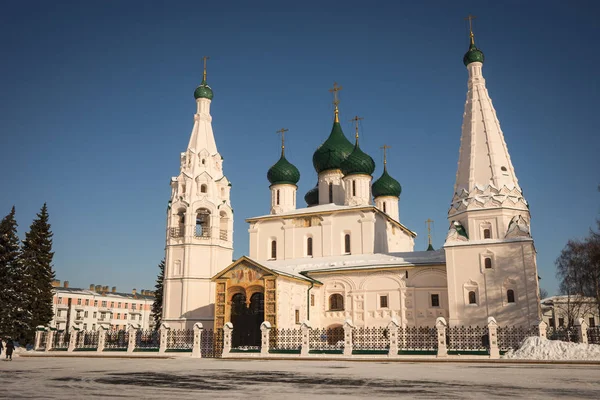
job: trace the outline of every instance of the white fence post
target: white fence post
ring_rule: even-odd
[[[447,323],[444,317],[438,317],[436,320],[435,326],[437,333],[437,358],[443,358],[448,356],[447,348]]]
[[[222,358],[226,358],[230,356],[231,348],[231,340],[233,328],[233,324],[230,322],[226,322],[223,328],[224,337],[223,340],[223,347]]]
[[[543,320],[538,323],[539,338],[540,337],[546,339],[547,337],[547,325]]]
[[[105,344],[106,335],[106,331],[105,327],[101,325],[99,328],[98,333],[98,339],[97,352],[101,352],[104,350]]]
[[[167,349],[168,331],[170,330],[170,326],[166,323],[162,323],[159,329],[160,334],[159,353],[163,354],[165,353]]]
[[[307,357],[309,355],[310,345],[310,332],[312,328],[309,321],[304,321],[301,326],[302,338],[301,350],[301,354],[299,354],[303,357]]]
[[[48,351],[52,350],[52,346],[54,342],[54,337],[56,329],[51,327],[49,327],[48,333],[46,341],[46,346],[45,351]]]
[[[343,355],[346,356],[351,356],[353,351],[353,337],[352,333],[353,333],[354,326],[351,320],[347,319],[349,320],[346,320],[343,326],[344,334],[344,346]]]
[[[494,317],[488,317],[488,325],[487,323],[488,330],[488,336],[490,356],[491,359],[496,359],[500,358],[497,336],[497,331],[498,325]]]
[[[203,330],[203,324],[200,322],[196,322],[193,327],[194,335],[193,347],[192,352],[192,357],[196,358],[200,358],[202,357],[201,352],[201,341]]]
[[[137,336],[137,330],[134,326],[130,324],[128,327],[128,342],[127,353],[133,353],[135,349],[136,342]]]
[[[77,342],[79,329],[74,327],[72,327],[70,331],[69,341],[68,352],[72,352],[75,350]]]
[[[398,357],[398,332],[399,324],[396,318],[392,318],[391,322],[388,324],[387,329],[388,333],[389,345],[388,357]]]
[[[586,344],[588,344],[587,330],[588,326],[586,321],[582,318],[577,318],[575,322],[575,327],[577,331],[579,343]]]
[[[265,357],[269,355],[270,337],[270,331],[272,327],[270,323],[268,321],[264,321],[261,325],[260,327],[261,333],[261,356]]]

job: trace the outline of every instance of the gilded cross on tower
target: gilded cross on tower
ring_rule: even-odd
[[[281,146],[282,152],[282,157],[284,154],[284,150],[285,146],[284,143],[285,139],[284,138],[285,132],[289,131],[289,129],[282,128],[275,133],[280,134],[281,134],[281,142],[282,142]]]
[[[386,169],[387,160],[386,159],[386,150],[391,148],[392,147],[384,144],[381,148],[382,150],[383,148],[383,155],[384,169]]]
[[[333,102],[334,106],[335,118],[335,122],[339,122],[339,118],[338,113],[339,115],[338,107],[339,101],[337,92],[343,89],[340,85],[339,87],[336,81],[335,83],[334,81],[333,88],[328,90],[332,93],[333,93],[334,97],[334,101]]]
[[[474,44],[474,36],[472,28],[472,23],[473,19],[476,19],[477,17],[470,14],[464,19],[469,21],[469,28],[471,44]]]
[[[203,81],[206,81],[207,73],[207,61],[209,58],[208,56],[204,56],[203,58],[202,56],[204,66],[203,75]]]
[[[356,116],[350,120],[354,122],[355,122],[355,137],[357,141],[359,137],[359,132],[358,134],[359,128],[359,121],[361,120],[365,120],[363,119],[365,118]]]
[[[428,249],[426,250],[433,250],[433,248],[431,238],[431,223],[435,222],[429,218],[425,221],[427,225],[428,235]]]

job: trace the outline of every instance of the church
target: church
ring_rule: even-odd
[[[467,91],[455,184],[448,213],[448,234],[441,250],[414,251],[415,232],[401,223],[399,216],[401,186],[388,168],[385,158],[382,176],[374,177],[375,163],[360,147],[358,117],[353,144],[344,133],[338,118],[337,84],[332,89],[335,105],[331,132],[311,157],[319,178],[316,186],[303,196],[306,206],[298,205],[297,184],[300,178],[299,170],[286,158],[283,137],[280,158],[267,172],[271,195],[270,214],[247,218],[249,237],[249,254],[233,261],[233,217],[230,195],[231,186],[224,173],[223,160],[217,149],[210,113],[213,92],[206,79],[206,58],[203,80],[194,93],[197,108],[189,144],[180,157],[180,174],[171,179],[171,195],[167,218],[163,319],[172,329],[189,329],[197,322],[218,329],[231,322],[238,333],[243,331],[237,343],[250,345],[260,341],[260,324],[265,321],[278,328],[292,328],[308,320],[313,327],[338,327],[348,320],[358,327],[384,327],[393,319],[403,327],[434,326],[438,317],[443,317],[450,326],[463,325],[482,326],[493,316],[499,325],[530,326],[540,320],[540,311],[536,252],[530,232],[529,207],[517,179],[503,134],[482,73],[484,54],[476,45],[471,30],[469,47],[463,59],[468,74]]]

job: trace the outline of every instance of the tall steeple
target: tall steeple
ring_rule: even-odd
[[[454,211],[458,211],[460,207],[467,207],[474,201],[491,206],[496,207],[508,200],[517,208],[526,209],[527,205],[518,182],[499,121],[487,90],[485,80],[482,74],[482,68],[484,60],[483,52],[476,47],[473,32],[471,28],[469,48],[463,59],[465,65],[469,73],[467,97],[463,117],[462,132],[458,165],[454,190],[455,194],[452,205]]]

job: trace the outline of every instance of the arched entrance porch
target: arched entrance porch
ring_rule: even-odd
[[[239,292],[234,294],[231,299],[230,306],[230,320],[233,325],[232,340],[232,347],[251,346],[260,346],[261,340],[261,334],[260,327],[264,319],[264,295],[263,291],[254,291],[248,300],[245,292]]]

